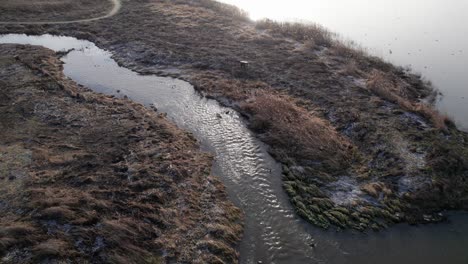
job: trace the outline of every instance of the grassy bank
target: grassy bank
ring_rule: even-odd
[[[242,233],[241,211],[228,201],[222,185],[217,178],[210,174],[211,157],[201,152],[193,137],[177,128],[155,112],[133,102],[97,94],[66,79],[62,72],[61,63],[52,51],[30,46],[0,45],[0,256],[3,263],[235,263],[238,257],[235,247]]]
[[[268,21],[252,22],[240,10],[208,0],[195,1],[134,0],[125,2],[119,15],[103,21],[72,25],[28,26],[1,26],[0,33],[63,34],[93,41],[99,46],[113,52],[116,60],[121,64],[140,72],[176,76],[190,81],[201,92],[232,106],[246,116],[251,127],[263,141],[267,143],[273,156],[284,165],[284,187],[299,215],[312,223],[325,228],[332,226],[362,230],[370,228],[378,229],[399,222],[422,223],[442,220],[439,213],[445,209],[465,209],[468,196],[468,154],[467,135],[457,130],[449,119],[421,101],[434,95],[432,88],[419,77],[335,40],[333,35],[319,26],[272,22]],[[239,65],[240,60],[250,61],[247,68]]]
[[[0,3],[0,22],[31,21],[31,22],[50,21],[74,20],[105,15],[112,7],[112,3],[107,0],[102,1],[84,0],[63,0],[59,1],[43,0],[2,0]]]

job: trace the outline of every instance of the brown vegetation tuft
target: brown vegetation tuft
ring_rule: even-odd
[[[250,122],[253,130],[263,133],[264,140],[269,144],[279,147],[283,153],[290,157],[300,160],[312,160],[324,162],[330,168],[336,170],[344,169],[349,166],[351,159],[351,152],[352,144],[335,130],[330,123],[319,117],[314,113],[298,106],[296,102],[288,96],[261,90],[254,97],[246,101],[241,107],[252,116]]]
[[[261,139],[272,147],[272,152],[279,161],[286,164],[290,161],[301,163],[301,161],[314,161],[321,162],[331,171],[338,171],[343,170],[349,166],[353,157],[353,146],[345,137],[341,136],[329,122],[319,116],[316,112],[307,110],[305,106],[300,106],[300,102],[285,93],[275,91],[264,82],[247,80],[215,78],[210,74],[196,76],[192,80],[196,88],[211,95],[218,95],[238,103],[238,110],[242,113],[249,116],[249,127],[260,134]]]
[[[300,42],[305,42],[313,40],[315,45],[322,46],[330,46],[333,42],[332,40],[333,34],[329,31],[323,27],[317,24],[306,24],[286,22],[278,22],[268,19],[264,19],[256,22],[256,28],[260,30],[266,30],[270,33],[274,35],[279,35],[283,37],[290,38]]]
[[[375,70],[368,75],[367,88],[382,98],[391,102],[397,104],[405,110],[417,113],[430,120],[436,129],[447,130],[447,124],[452,122],[447,116],[442,114],[431,106],[425,103],[412,101],[408,89],[407,90],[408,85],[390,74]]]
[[[351,58],[355,60],[362,60],[368,57],[368,55],[364,49],[365,48],[363,48],[352,41],[347,41],[335,39],[332,44],[330,48],[330,53],[336,56],[349,59]]]
[[[236,18],[242,21],[247,21],[249,20],[249,16],[247,12],[233,5],[217,2],[219,1],[207,0],[200,0],[195,3],[205,8],[208,8],[213,10],[220,14],[234,18]],[[172,2],[176,2],[178,1],[174,1]],[[180,2],[184,2],[186,1],[182,1]]]
[[[88,0],[6,0],[2,0],[0,3],[0,19],[2,22],[11,21],[41,21],[41,14],[47,14],[49,20],[61,20],[82,19],[105,14],[112,7],[112,3],[107,0],[100,1]]]
[[[46,241],[39,244],[35,246],[32,250],[35,255],[36,260],[42,259],[48,257],[53,257],[72,256],[72,255],[77,252],[70,252],[72,251],[68,242],[62,240],[56,239],[50,239]]]
[[[208,94],[211,96],[219,94],[221,96],[226,97],[232,100],[240,102],[244,101],[252,97],[259,90],[263,90],[269,88],[267,84],[263,82],[259,81],[248,81],[237,79],[217,79],[215,74],[205,74],[196,76],[191,80],[194,84],[196,89]]]

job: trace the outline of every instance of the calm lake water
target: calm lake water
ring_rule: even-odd
[[[462,0],[358,0],[295,0],[281,1],[261,0],[220,0],[223,2],[236,5],[247,11],[253,19],[269,18],[281,21],[297,21],[319,23],[347,40],[352,40],[366,48],[371,54],[376,55],[400,66],[409,66],[416,72],[422,73],[425,78],[431,80],[436,88],[444,94],[438,104],[439,109],[457,121],[458,126],[468,131],[468,0]]]

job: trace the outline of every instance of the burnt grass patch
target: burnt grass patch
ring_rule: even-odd
[[[435,92],[432,87],[418,76],[383,61],[336,39],[333,34],[318,26],[268,21],[252,22],[238,9],[211,1],[124,0],[121,12],[112,18],[96,22],[71,25],[16,26],[0,26],[1,33],[55,34],[66,35],[89,40],[114,53],[114,57],[120,64],[139,72],[173,76],[190,81],[200,92],[234,108],[243,114],[258,137],[267,143],[273,156],[284,165],[284,187],[299,215],[317,226],[359,229],[379,229],[398,222],[423,223],[443,220],[439,213],[446,209],[466,209],[467,189],[467,135],[456,128],[450,120],[434,110],[433,105],[421,103],[423,99],[432,98]],[[241,66],[239,61],[248,61],[248,66]]]

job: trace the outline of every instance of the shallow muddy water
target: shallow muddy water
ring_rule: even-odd
[[[67,37],[12,35],[0,36],[0,43],[12,43],[41,45],[57,51],[75,49],[62,59],[64,63],[64,72],[69,78],[98,92],[120,96],[126,96],[145,105],[153,105],[163,112],[180,127],[193,133],[205,150],[214,154],[215,158],[213,173],[221,177],[233,201],[244,210],[246,215],[245,236],[240,246],[241,263],[283,263],[287,264],[302,263],[468,263],[468,214],[458,214],[450,218],[452,223],[414,227],[402,225],[383,232],[366,234],[360,233],[325,231],[312,227],[296,217],[281,186],[281,169],[269,155],[264,145],[256,139],[246,127],[241,117],[231,109],[221,106],[217,102],[201,97],[189,83],[176,79],[153,76],[143,76],[124,68],[118,66],[109,53],[98,48],[92,43]]]
[[[268,0],[219,0],[219,1],[236,5],[247,11],[254,20],[266,17],[281,21],[298,21],[318,23],[347,39],[352,40],[368,49],[370,53],[402,66],[409,66],[416,72],[422,73],[424,77],[432,81],[435,87],[442,92],[443,96],[438,104],[439,108],[457,121],[458,125],[468,131],[468,16],[468,1],[462,0],[392,0],[319,0],[315,1],[305,0],[272,1]]]

